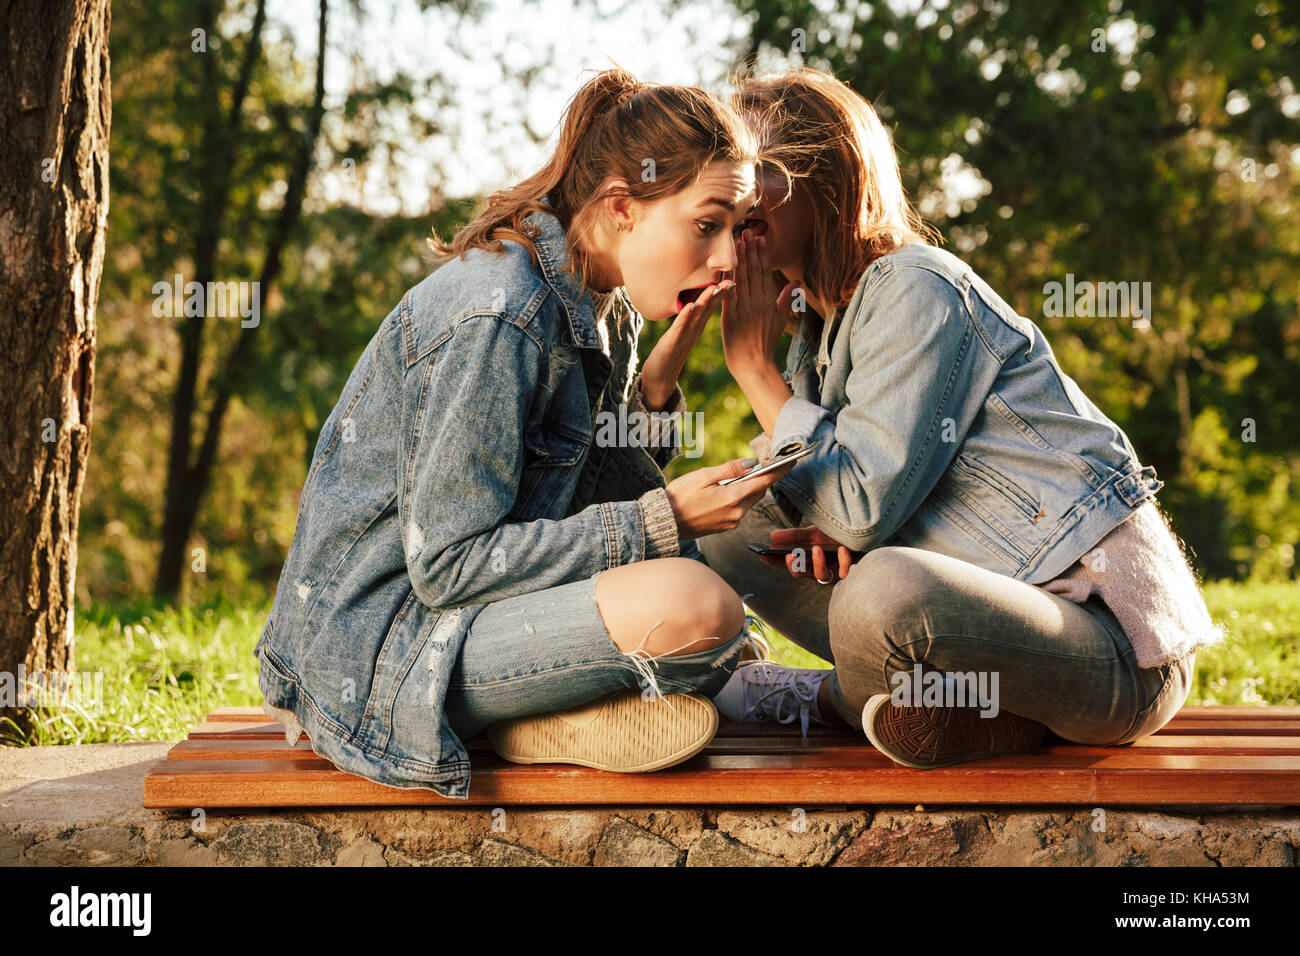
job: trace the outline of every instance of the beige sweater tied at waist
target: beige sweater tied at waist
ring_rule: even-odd
[[[1181,658],[1199,648],[1219,644],[1225,637],[1223,629],[1212,621],[1192,571],[1171,529],[1154,501],[1149,499],[1059,577],[1040,586],[1045,590],[1080,604],[1095,594],[1115,616],[1134,649],[1139,668],[1155,667]]]

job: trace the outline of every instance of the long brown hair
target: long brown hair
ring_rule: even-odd
[[[921,218],[907,198],[901,182],[897,157],[886,131],[871,105],[850,87],[829,74],[804,66],[756,79],[745,70],[732,74],[733,103],[759,135],[762,159],[778,158],[788,178],[801,181],[812,210],[812,235],[804,255],[803,283],[810,293],[838,311],[849,303],[865,269],[876,259],[909,242],[942,242],[938,233]]]
[[[690,187],[713,161],[758,164],[757,136],[728,104],[697,88],[643,83],[618,66],[600,73],[580,88],[567,105],[557,147],[549,161],[535,174],[514,186],[494,192],[478,217],[458,231],[451,243],[441,242],[435,234],[428,244],[442,260],[478,248],[501,253],[503,238],[520,242],[537,260],[537,250],[523,221],[531,211],[548,209],[538,200],[549,195],[553,212],[567,231],[570,253],[566,267],[587,286],[591,262],[590,245],[605,197],[623,195],[646,203]],[[629,186],[601,190],[608,178],[623,179]]]

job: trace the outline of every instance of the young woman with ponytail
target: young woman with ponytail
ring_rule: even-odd
[[[257,650],[268,711],[340,768],[394,787],[426,787],[449,797],[467,797],[470,766],[463,742],[485,730],[499,755],[518,762],[568,762],[618,771],[650,771],[688,759],[709,741],[719,720],[709,698],[727,681],[750,637],[741,599],[700,557],[691,540],[730,528],[786,469],[730,485],[718,483],[747,469],[744,461],[699,469],[666,485],[662,470],[681,450],[674,414],[685,410],[677,379],[710,314],[735,284],[721,281],[736,265],[735,236],[757,200],[755,138],[736,113],[698,89],[642,84],[624,70],[612,68],[581,87],[566,111],[556,153],[537,174],[491,197],[484,212],[447,243],[430,243],[446,263],[403,296],[364,351],[323,427],[302,494],[295,534]],[[643,322],[675,318],[637,374],[636,340]],[[636,426],[612,442],[597,438],[597,417],[611,413]]]
[[[761,177],[762,204],[740,244],[737,297],[723,304],[721,323],[725,358],[765,431],[752,445],[761,455],[818,439],[817,452],[794,467],[735,529],[701,540],[705,560],[782,633],[836,665],[834,670],[794,669],[759,661],[740,667],[715,702],[728,718],[849,724],[898,763],[923,768],[1034,749],[1050,731],[1065,740],[1094,745],[1120,745],[1158,731],[1181,707],[1190,689],[1196,649],[1220,642],[1183,553],[1154,499],[1162,483],[1141,463],[1127,437],[1061,369],[1040,329],[1009,306],[962,261],[939,248],[905,197],[893,145],[871,106],[844,83],[811,68],[741,82],[734,104],[764,135],[763,153],[784,161],[782,177]],[[794,331],[784,375],[772,355],[787,323]],[[757,558],[748,547],[802,549],[786,558]]]

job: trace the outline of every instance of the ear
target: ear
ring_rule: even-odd
[[[610,195],[610,190],[615,188],[625,190],[629,188],[628,184],[625,180],[618,178],[610,178],[604,185],[605,195],[603,200],[604,212],[608,222],[615,228],[621,223],[625,232],[634,224],[638,216],[637,201],[629,196],[617,194]]]

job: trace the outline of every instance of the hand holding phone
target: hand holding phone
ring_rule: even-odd
[[[723,487],[732,483],[728,480],[752,474],[744,460],[736,459],[723,465],[700,468],[672,480],[664,489],[677,523],[679,538],[694,538],[735,528],[754,504],[766,493],[769,486],[784,477],[791,465],[788,461],[763,475],[733,487]]]
[[[766,548],[756,544],[749,545],[749,549],[772,568],[786,568],[793,577],[817,579],[822,584],[846,578],[853,563],[862,553],[852,551],[815,527],[786,528],[771,531],[772,546]],[[804,551],[804,566],[802,570],[795,570],[792,556],[797,551]]]

